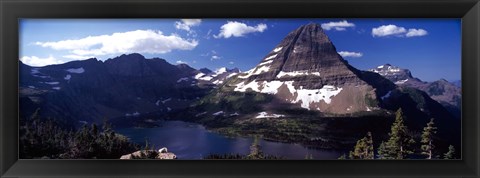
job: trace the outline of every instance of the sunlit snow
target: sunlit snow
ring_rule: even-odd
[[[269,114],[266,112],[261,112],[255,117],[258,118],[275,118],[284,117],[284,115],[278,114]]]
[[[313,75],[320,76],[320,73],[319,72],[315,72],[301,71],[286,72],[280,71],[278,75],[277,73],[277,78],[281,78],[285,76],[293,76],[308,75],[306,76],[310,75]]]
[[[273,54],[275,55],[272,55],[264,59],[266,61],[274,58],[278,55],[277,54]]]
[[[283,47],[280,47],[276,48],[272,51],[275,52],[280,52],[278,51],[282,50]]]

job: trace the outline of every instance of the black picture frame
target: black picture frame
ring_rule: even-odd
[[[290,0],[177,0],[115,0],[0,0],[0,16],[1,21],[0,46],[0,177],[7,177],[122,177],[238,177],[419,177],[480,177],[479,143],[480,81],[480,0],[309,0]],[[438,160],[434,161],[416,160],[327,160],[279,161],[269,160],[247,161],[234,160],[166,161],[144,160],[18,160],[18,87],[19,31],[18,18],[462,18],[462,24],[462,156],[462,160]]]

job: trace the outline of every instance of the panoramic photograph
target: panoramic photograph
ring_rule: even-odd
[[[19,19],[19,128],[18,153],[20,159],[139,159],[214,160],[344,160],[363,159],[388,160],[393,159],[422,160],[462,159],[461,27],[461,19],[358,19],[354,18],[298,19],[206,19]]]

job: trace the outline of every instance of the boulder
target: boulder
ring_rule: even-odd
[[[174,153],[168,152],[167,148],[164,147],[164,148],[159,149],[158,151],[154,150],[141,150],[125,155],[121,156],[120,160],[121,159],[177,159],[176,155]]]

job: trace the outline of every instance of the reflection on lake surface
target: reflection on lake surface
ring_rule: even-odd
[[[200,159],[210,154],[249,154],[250,150],[250,146],[253,142],[255,138],[247,137],[238,137],[232,138],[208,131],[202,125],[178,121],[164,121],[160,127],[152,128],[128,128],[115,130],[117,132],[126,136],[132,141],[144,145],[146,140],[157,148],[167,147],[169,151],[175,153],[179,159]],[[314,159],[337,159],[342,153],[336,151],[308,149],[299,144],[292,144],[267,141],[260,139],[259,143],[264,153],[271,155],[281,156],[287,159],[304,159],[306,155],[312,155]]]

